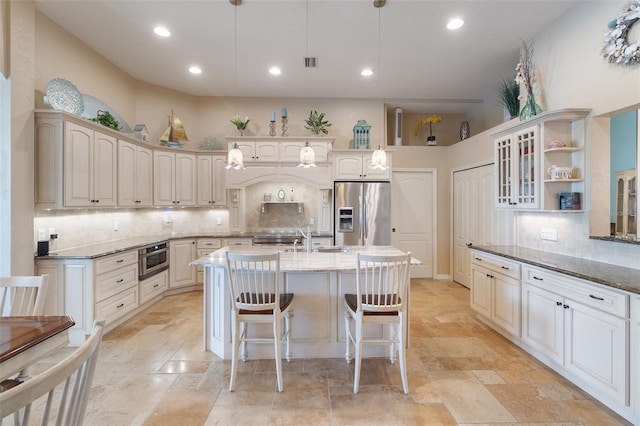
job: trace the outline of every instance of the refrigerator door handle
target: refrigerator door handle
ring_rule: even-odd
[[[364,202],[363,197],[359,197],[360,199],[360,204],[359,202],[360,208],[360,221],[361,227],[360,231],[361,233],[360,238],[361,242],[360,240],[361,245],[365,245],[366,227],[366,206]]]

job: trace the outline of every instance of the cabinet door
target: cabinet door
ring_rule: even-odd
[[[522,287],[522,339],[529,346],[536,350],[544,353],[559,365],[563,364],[563,317],[564,313],[562,296],[523,282]]]
[[[373,154],[365,154],[362,161],[363,167],[362,173],[364,178],[370,180],[389,180],[391,171],[390,156],[387,157],[387,168],[383,170],[375,169],[371,168],[372,158]]]
[[[123,141],[119,141],[118,152],[118,206],[132,207],[136,206],[136,183],[137,154],[136,145]]]
[[[640,359],[640,295],[631,298],[631,327],[630,334],[631,360],[636,360]],[[630,375],[632,383],[631,387],[632,405],[637,416],[640,417],[640,363],[636,362],[632,362],[630,365],[631,370]]]
[[[517,208],[538,208],[540,199],[539,192],[538,159],[538,126],[534,126],[518,132],[514,133],[516,161],[513,161],[514,168],[513,175],[516,179],[515,183],[512,179],[512,185],[516,185],[515,189]]]
[[[346,156],[336,155],[334,158],[334,167],[336,179],[351,179],[358,180],[363,178],[362,172],[363,168],[363,160],[362,155],[352,155]]]
[[[512,192],[512,176],[513,170],[512,161],[513,141],[513,135],[507,135],[495,141],[495,171],[496,181],[495,197],[496,207],[511,207],[515,201]]]
[[[175,168],[176,172],[175,187],[175,200],[177,205],[184,206],[192,206],[196,205],[196,192],[197,188],[196,173],[196,158],[194,155],[186,154],[176,154],[175,159]]]
[[[117,198],[116,195],[117,182],[116,184],[117,170],[117,142],[116,138],[95,131],[92,156],[93,160],[92,165],[93,167],[91,175],[93,191],[94,205],[98,207],[115,206]]]
[[[626,320],[567,299],[565,305],[565,368],[583,380],[599,390],[607,394],[616,401],[623,405],[627,403],[627,388],[628,366],[627,351],[628,346],[627,337],[628,322]]]
[[[508,277],[501,274],[493,273],[491,319],[502,328],[508,331],[513,335],[520,336],[520,281],[511,277]]]
[[[64,185],[64,205],[72,207],[93,205],[92,179],[91,174],[92,170],[93,156],[92,146],[94,139],[94,135],[93,131],[73,123],[65,122],[64,127],[64,145],[63,149],[64,161],[63,165]]]
[[[223,155],[215,155],[213,158],[213,196],[212,200],[216,206],[225,206],[227,203],[226,178],[226,157]]]
[[[170,244],[170,280],[169,287],[172,288],[194,284],[196,280],[196,268],[189,265],[196,257],[196,241],[191,239],[185,240],[172,241]]]
[[[492,282],[491,273],[488,269],[474,265],[472,265],[471,291],[470,296],[471,297],[470,304],[472,309],[488,318],[491,318],[491,286]]]
[[[261,162],[275,162],[279,160],[279,147],[278,143],[272,142],[255,142],[255,152],[253,160]]]
[[[175,197],[174,193],[175,189],[174,180],[175,182],[175,154],[162,151],[154,151],[153,183],[154,187],[154,206],[170,206],[174,205]]]
[[[197,158],[197,204],[201,206],[208,206],[212,205],[213,197],[214,176],[213,157],[208,155],[199,155]]]

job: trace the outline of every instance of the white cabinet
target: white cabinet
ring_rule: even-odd
[[[117,197],[116,177],[117,173],[117,140],[108,129],[103,127],[104,131],[94,130],[99,127],[90,123],[85,124],[85,120],[56,111],[36,114],[35,143],[35,203],[37,209],[58,209],[68,207],[111,207],[116,205]]]
[[[611,401],[623,405],[627,403],[628,351],[627,329],[628,325],[628,296],[623,293],[549,271],[529,266],[523,266],[523,326],[522,339],[528,346],[557,364],[591,390],[596,390],[600,395],[604,395]]]
[[[533,209],[545,211],[561,211],[570,212],[583,211],[576,207],[561,210],[559,198],[561,193],[578,193],[583,204],[585,199],[584,175],[585,171],[585,149],[588,109],[567,109],[556,111],[547,111],[521,123],[498,126],[492,134],[495,145],[495,172],[496,178],[495,197],[496,207],[514,209]],[[554,166],[572,169],[571,178],[560,179],[550,176],[548,170]]]
[[[94,259],[78,259],[70,258],[57,260],[36,259],[36,274],[46,273],[50,275],[49,287],[46,306],[56,309],[45,313],[72,316],[76,324],[69,330],[70,346],[80,346],[91,332],[94,320],[103,319],[107,321],[106,332],[113,329],[134,314],[139,305],[138,272],[138,250],[130,250]]]
[[[196,156],[191,154],[164,151],[154,150],[154,205],[159,206],[196,206]]]
[[[471,298],[470,302],[471,308],[514,336],[520,336],[520,265],[516,262],[512,262],[502,258],[472,251],[472,265]]]
[[[197,203],[201,206],[226,206],[226,182],[225,175],[226,157],[223,155],[197,155]]]
[[[529,209],[538,208],[540,204],[538,167],[539,139],[539,126],[535,125],[499,137],[495,141],[496,189],[496,207],[500,208],[505,207],[523,209]]]
[[[196,243],[197,255],[198,259],[207,255],[221,248],[222,246],[222,240],[217,238],[199,238]],[[204,274],[203,267],[199,266],[196,269],[196,282],[201,285],[204,281]]]
[[[139,282],[139,286],[140,302],[141,305],[153,299],[158,296],[162,295],[164,291],[168,289],[168,284],[169,280],[168,275],[168,270],[163,271],[163,272],[156,274],[151,277]]]
[[[384,170],[373,169],[371,166],[373,151],[360,152],[352,151],[332,151],[334,170],[334,178],[338,180],[390,180],[391,172],[391,154],[387,152],[387,168]]]
[[[148,207],[153,205],[153,150],[146,148],[119,139],[118,144],[118,205],[122,207]]]
[[[224,243],[225,245],[230,247],[237,246],[252,246],[253,244],[253,238],[248,238],[244,237],[246,238],[230,238],[226,239]]]
[[[616,172],[616,234],[633,239],[636,239],[638,235],[637,218],[637,182],[636,169],[622,171]]]
[[[635,413],[640,421],[640,362],[636,361],[640,359],[640,295],[634,295],[631,299],[631,317],[630,340],[631,346],[630,359],[637,362],[630,362],[631,374],[631,391],[632,399],[631,403]]]
[[[117,142],[116,138],[70,122],[64,122],[64,144],[63,148],[64,156],[64,205],[70,207],[86,207],[90,206],[105,207],[116,206],[116,172]]]
[[[316,163],[326,163],[334,140],[334,138],[322,137],[291,137],[274,137],[270,138],[260,137],[245,137],[227,138],[228,142],[228,149],[232,149],[235,143],[241,151],[245,162],[282,163],[299,163],[300,155],[300,151],[304,146],[307,141],[314,151]]]
[[[170,242],[170,278],[169,287],[174,288],[186,286],[195,284],[196,280],[196,269],[189,265],[192,261],[196,259],[197,254],[196,247],[196,239],[182,239]]]

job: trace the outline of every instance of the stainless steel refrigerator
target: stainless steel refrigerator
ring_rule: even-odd
[[[387,182],[335,182],[334,193],[334,221],[335,225],[334,236],[334,245],[361,245],[365,246],[378,245],[391,245],[390,211],[391,205],[391,184]]]

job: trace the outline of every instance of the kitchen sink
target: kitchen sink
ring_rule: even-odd
[[[345,253],[350,252],[350,248],[343,246],[325,246],[323,247],[319,247],[315,249],[314,250],[314,251],[321,252],[343,252]]]

